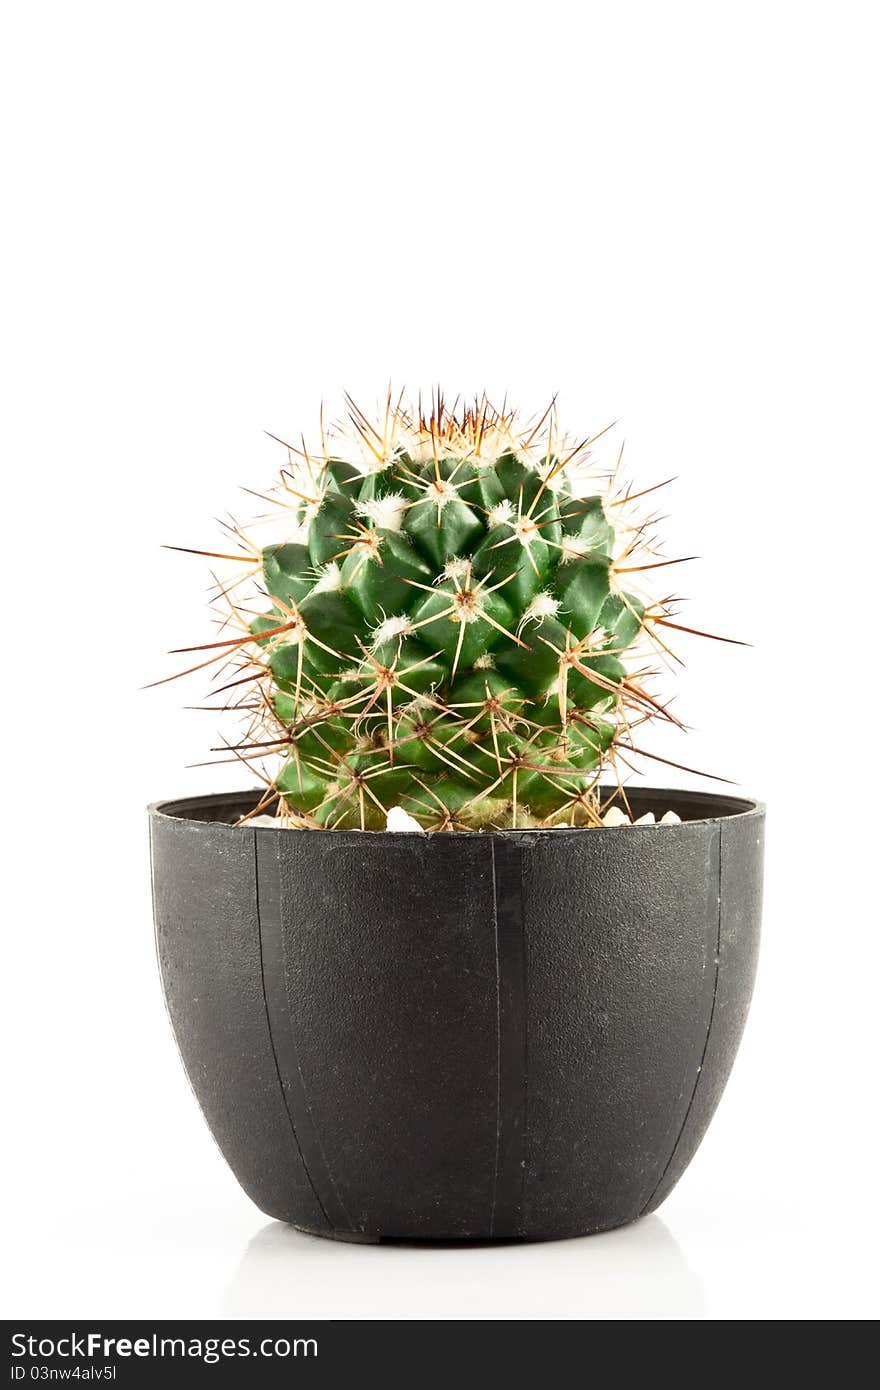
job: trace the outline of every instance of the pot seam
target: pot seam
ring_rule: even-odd
[[[527,974],[523,900],[521,842],[494,840],[490,842],[496,975],[497,1073],[496,1108],[496,1146],[489,1229],[493,1237],[521,1236],[526,1164],[526,1140],[528,1097]]]
[[[714,958],[714,975],[712,995],[704,1041],[690,1098],[678,1133],[666,1163],[649,1196],[638,1213],[639,1218],[651,1209],[673,1163],[687,1128],[690,1117],[703,1075],[714,1019],[718,994],[722,940],[722,883],[723,861],[723,820],[718,820],[718,858],[716,936]]]
[[[325,1159],[306,1093],[290,1019],[284,962],[283,925],[280,908],[281,901],[279,851],[276,831],[252,831],[254,838],[254,863],[262,992],[268,1035],[282,1098],[295,1148],[312,1191],[330,1230],[353,1230],[351,1219],[337,1191]],[[266,948],[272,937],[274,976],[270,987],[266,966]],[[328,1184],[322,1197],[314,1172],[319,1169],[326,1173]],[[305,1144],[303,1131],[310,1128],[315,1142]],[[283,1069],[279,1049],[286,1054]],[[270,875],[273,892],[267,892]]]

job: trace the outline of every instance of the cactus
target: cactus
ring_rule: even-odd
[[[637,589],[640,572],[677,562],[658,559],[648,519],[633,517],[634,495],[619,482],[619,464],[603,474],[592,461],[593,438],[575,444],[559,433],[554,406],[530,426],[483,400],[456,412],[437,397],[426,412],[389,401],[377,424],[351,403],[347,425],[322,432],[319,452],[287,445],[287,464],[268,499],[281,536],[258,548],[234,525],[237,553],[224,557],[249,567],[218,587],[225,622],[239,632],[214,644],[204,665],[222,660],[227,700],[250,715],[247,733],[229,752],[247,763],[277,762],[257,811],[271,807],[292,826],[383,829],[388,808],[400,805],[427,830],[601,823],[600,782],[637,752],[633,731],[652,718],[678,722],[647,689],[655,658],[669,652],[658,628],[673,627],[671,600],[652,601]],[[254,576],[257,602],[243,593],[242,581]]]

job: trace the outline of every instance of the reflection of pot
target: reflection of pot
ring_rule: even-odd
[[[422,835],[241,828],[230,823],[255,804],[255,793],[197,798],[151,807],[158,954],[168,1009],[188,1075],[213,1133],[246,1192],[271,1216],[328,1236],[480,1238],[568,1236],[619,1226],[658,1206],[681,1175],[705,1131],[729,1073],[745,1020],[754,975],[760,911],[764,809],[752,802],[693,793],[640,790],[628,794],[635,812],[677,810],[682,825]]]
[[[697,1319],[710,1316],[701,1280],[658,1215],[653,1215],[633,1225],[592,1238],[559,1242],[383,1242],[363,1248],[313,1238],[274,1221],[254,1235],[223,1295],[218,1315],[225,1318],[403,1320],[441,1317],[450,1320]]]

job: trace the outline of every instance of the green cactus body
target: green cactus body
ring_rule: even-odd
[[[272,780],[277,803],[301,823],[326,828],[384,828],[387,809],[400,805],[427,830],[597,822],[597,781],[630,719],[652,713],[630,671],[632,650],[647,625],[643,601],[619,585],[614,558],[624,547],[600,488],[579,496],[569,479],[567,451],[551,438],[538,450],[486,407],[455,419],[438,411],[429,421],[392,411],[390,428],[368,434],[358,414],[354,425],[369,447],[369,465],[354,464],[329,448],[310,467],[293,506],[292,539],[270,544],[260,552],[264,614],[247,617],[251,646],[244,654],[262,688],[261,744],[281,753],[284,763]]]

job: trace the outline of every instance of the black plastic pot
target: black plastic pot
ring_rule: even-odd
[[[755,802],[667,790],[632,792],[634,811],[675,809],[685,822],[677,826],[427,835],[238,828],[229,823],[255,804],[255,793],[159,803],[150,808],[158,953],[168,1009],[187,1074],[212,1132],[244,1189],[265,1213],[315,1233],[353,1239],[563,1237],[616,1227],[658,1207],[681,1176],[709,1124],[734,1060],[751,996],[759,935],[764,812]]]

